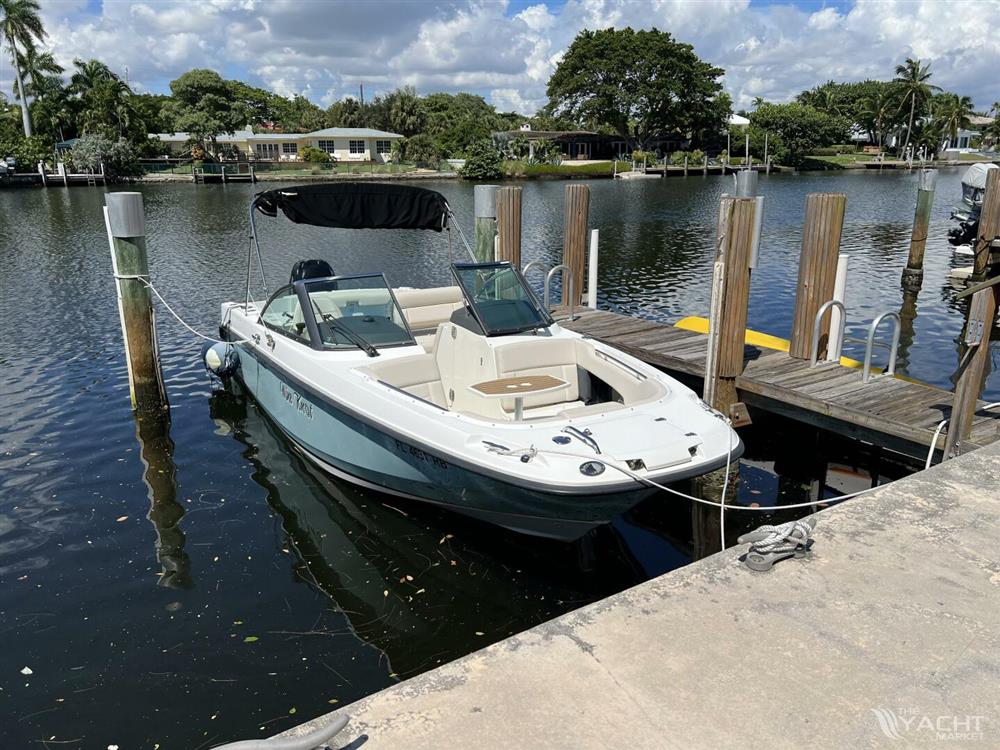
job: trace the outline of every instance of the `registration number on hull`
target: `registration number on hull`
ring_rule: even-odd
[[[283,398],[300,414],[308,419],[313,420],[313,405],[305,399],[297,392],[282,383],[280,387],[280,391]]]

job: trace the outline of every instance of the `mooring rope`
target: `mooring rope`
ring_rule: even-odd
[[[172,316],[185,328],[194,335],[209,342],[227,344],[231,344],[231,341],[226,341],[213,337],[208,336],[196,330],[183,319],[171,306],[151,282],[149,275],[137,274],[114,274],[114,278],[121,280],[136,280],[143,284],[152,291]],[[239,340],[247,340],[245,339],[239,338]]]
[[[813,526],[802,520],[796,520],[777,525],[764,524],[755,529],[752,535],[765,534],[763,539],[750,541],[751,546],[754,551],[764,554],[769,553],[790,553],[807,543],[813,530]]]

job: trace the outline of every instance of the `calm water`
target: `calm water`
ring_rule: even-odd
[[[103,190],[0,190],[0,635],[0,748],[42,747],[47,740],[81,748],[196,748],[274,732],[717,549],[717,524],[668,495],[653,498],[600,533],[592,551],[528,539],[330,481],[303,464],[254,405],[236,391],[213,394],[199,360],[200,344],[160,311],[160,342],[172,408],[171,424],[137,423],[131,414],[101,206]],[[729,179],[694,178],[592,184],[591,225],[601,230],[601,305],[665,321],[706,312],[716,205]],[[849,320],[857,337],[877,313],[903,305],[898,278],[905,261],[916,186],[916,175],[852,173],[760,178],[767,205],[761,260],[752,282],[750,325],[787,337],[805,194],[841,190],[849,195],[843,248],[852,255],[848,297]],[[219,301],[242,298],[250,186],[144,185],[153,281],[186,319],[207,333],[216,330]],[[299,257],[327,257],[341,273],[385,268],[393,284],[446,282],[447,241],[432,233],[347,233],[260,219],[267,271],[273,289]],[[777,420],[760,424],[751,432],[739,500],[767,505],[808,499],[820,457],[836,462],[828,484],[847,490],[864,486],[868,458],[834,440],[821,440]],[[959,193],[960,172],[944,171],[939,180],[923,290],[909,313],[900,370],[945,387],[954,369],[962,312],[945,277],[953,259],[945,241],[948,209]],[[556,261],[561,252],[563,183],[525,183],[525,258]],[[472,186],[448,181],[431,186],[443,192],[471,231]],[[729,535],[779,514],[727,522]],[[784,449],[790,443],[810,445],[793,461]],[[1000,399],[1000,378],[991,378],[987,397]]]

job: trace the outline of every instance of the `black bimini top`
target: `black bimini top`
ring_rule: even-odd
[[[254,200],[254,206],[264,215],[275,217],[279,208],[287,218],[296,223],[335,228],[370,229],[425,229],[441,231],[447,226],[448,206],[444,197],[436,191],[408,185],[345,182],[341,183],[322,183],[280,188],[259,193]]]

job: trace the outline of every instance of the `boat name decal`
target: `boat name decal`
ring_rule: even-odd
[[[436,468],[444,470],[448,468],[448,463],[443,460],[424,451],[416,447],[399,440],[395,438],[395,443],[398,450],[402,452],[413,456],[423,461],[430,463]]]
[[[289,388],[282,382],[280,389],[282,397],[302,415],[311,420],[313,419],[313,405],[302,397],[300,394]]]

